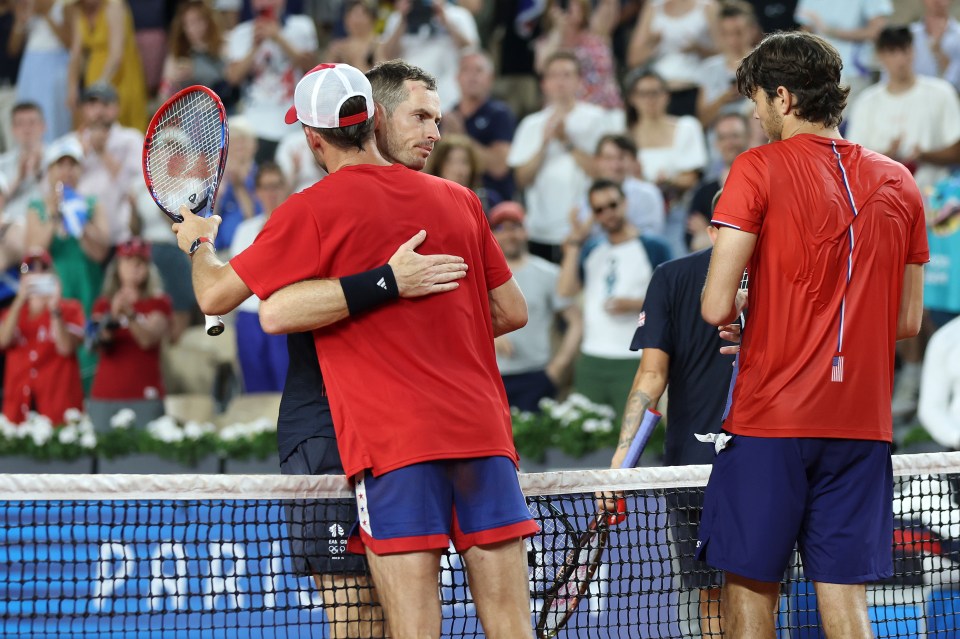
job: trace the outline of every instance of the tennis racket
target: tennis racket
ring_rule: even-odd
[[[183,218],[178,212],[180,206],[185,205],[195,214],[206,216],[212,213],[216,196],[226,162],[229,138],[225,109],[219,97],[207,87],[198,85],[183,89],[167,100],[151,119],[144,140],[142,159],[145,183],[151,195],[163,212],[176,222],[182,222]],[[206,316],[206,330],[209,335],[220,335],[223,331],[223,323],[218,316]]]
[[[539,556],[534,556],[543,564],[531,569],[534,577],[541,575],[546,580],[552,575],[554,580],[539,592],[537,578],[532,579],[534,596],[543,596],[544,600],[536,628],[538,639],[550,639],[556,636],[576,611],[601,563],[603,552],[609,540],[610,527],[626,519],[626,505],[623,498],[617,499],[617,514],[602,512],[592,517],[585,532],[578,535],[574,532],[567,518],[547,500],[531,501],[531,511],[535,508],[542,531],[534,538],[534,552],[540,546]],[[648,409],[620,468],[634,468],[661,417],[658,412]],[[557,551],[557,544],[561,541],[574,543]],[[559,559],[560,565],[550,563]]]

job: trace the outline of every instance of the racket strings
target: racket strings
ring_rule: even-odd
[[[149,141],[149,150],[146,156],[146,165],[158,203],[169,212],[175,212],[184,204],[193,209],[214,193],[220,176],[220,160],[223,126],[219,108],[214,99],[205,93],[197,91],[189,93],[169,104],[158,120],[154,134]]]

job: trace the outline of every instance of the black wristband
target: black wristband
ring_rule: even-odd
[[[340,278],[340,283],[343,290],[350,316],[354,316],[377,307],[387,302],[399,298],[399,292],[397,284],[392,268],[387,264],[372,270]]]

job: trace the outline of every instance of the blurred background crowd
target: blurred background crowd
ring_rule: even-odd
[[[900,344],[893,410],[901,429],[921,423],[941,448],[960,449],[960,177],[951,167],[960,161],[960,3],[941,0],[360,0],[0,0],[0,348],[4,348],[3,414],[16,423],[35,410],[58,422],[67,408],[82,406],[100,426],[122,407],[132,407],[142,423],[163,413],[173,397],[189,397],[218,412],[241,396],[280,392],[288,363],[285,338],[263,334],[253,298],[229,318],[226,336],[207,338],[191,289],[189,259],[177,249],[168,221],[145,190],[140,168],[143,131],[154,108],[180,88],[203,83],[218,92],[230,112],[231,147],[216,212],[224,219],[215,247],[224,259],[248,246],[284,197],[323,178],[298,127],[282,123],[298,78],[318,62],[346,62],[365,71],[380,61],[401,57],[436,76],[443,110],[441,133],[425,170],[475,190],[529,304],[529,325],[497,340],[497,356],[512,405],[536,411],[539,400],[574,390],[622,412],[641,354],[628,350],[653,270],[660,262],[710,247],[707,229],[713,199],[738,153],[768,141],[735,83],[736,66],[765,32],[803,28],[826,37],[840,51],[851,95],[843,126],[846,138],[908,164],[926,198],[932,259],[926,270],[926,317],[922,336]]]

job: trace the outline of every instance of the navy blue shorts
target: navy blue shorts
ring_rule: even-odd
[[[294,572],[299,575],[344,574],[368,574],[365,557],[351,553],[347,549],[348,534],[357,517],[357,508],[354,499],[342,499],[312,500],[293,500],[284,502]],[[301,442],[289,456],[281,462],[280,469],[282,475],[310,475],[343,474],[335,439],[323,437],[312,437]]]
[[[359,511],[359,526],[352,532],[348,548],[361,553],[365,546],[378,555],[449,548],[451,541],[458,552],[477,545],[492,544],[535,534],[538,530],[521,491],[516,466],[508,457],[490,457],[428,461],[400,468],[377,476],[367,473],[359,474],[355,489]]]
[[[759,581],[780,582],[795,544],[799,547],[806,578],[818,582],[844,584],[865,583],[887,578],[893,575],[893,482],[890,443],[875,441],[811,438],[760,438],[737,435],[716,458],[706,492],[699,534],[698,557],[718,569]]]

